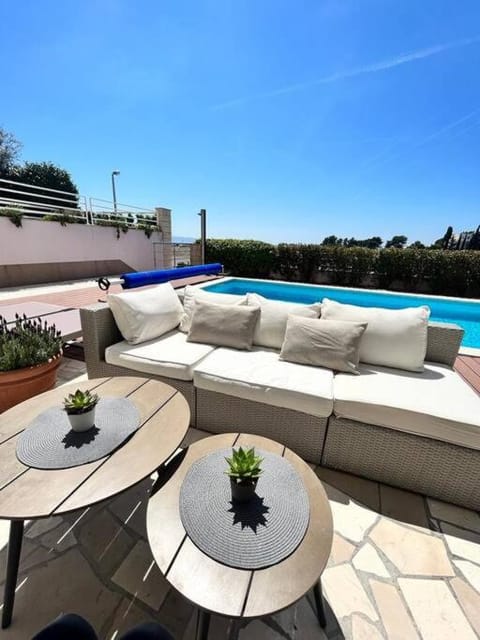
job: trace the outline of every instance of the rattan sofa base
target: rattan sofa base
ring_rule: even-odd
[[[392,429],[362,423],[332,416],[329,421],[322,459],[322,465],[423,494],[475,510],[480,510],[480,451]]]
[[[259,435],[273,439],[290,448],[307,461],[319,464],[324,442],[328,418],[317,417],[293,410],[278,407],[206,390],[196,388],[196,426],[200,429],[215,433],[224,433],[232,431]]]

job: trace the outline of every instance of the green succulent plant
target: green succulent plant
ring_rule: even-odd
[[[90,410],[98,403],[99,399],[98,395],[93,393],[89,390],[83,391],[79,389],[65,397],[63,402],[65,411],[69,414],[72,415],[84,413]]]
[[[238,449],[232,448],[232,456],[229,458],[225,458],[229,466],[228,470],[225,473],[235,480],[238,483],[245,481],[258,479],[262,472],[262,470],[260,466],[264,459],[255,454],[255,448],[253,447],[247,450],[243,449],[240,445]]]

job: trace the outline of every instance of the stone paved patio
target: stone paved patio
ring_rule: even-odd
[[[252,622],[239,633],[240,640],[375,640],[385,638],[400,640],[467,640],[480,637],[480,514],[352,476],[316,467],[329,496],[335,524],[335,537],[329,564],[322,577],[326,596],[328,625],[325,633],[318,627],[311,598],[307,597],[273,618]],[[58,517],[30,523],[26,528],[14,619],[11,629],[1,632],[5,639],[27,640],[35,631],[62,612],[74,611],[86,616],[98,630],[100,637],[110,640],[140,621],[154,618],[166,625],[178,640],[194,640],[195,611],[182,597],[170,589],[154,563],[146,541],[145,514],[148,491],[152,483],[151,479],[112,501],[63,518]],[[59,384],[85,376],[83,363],[65,359],[60,371]],[[213,617],[210,638],[220,640],[229,637],[229,621]],[[3,583],[8,524],[0,521],[0,575]],[[188,441],[204,437],[205,433],[190,430]]]

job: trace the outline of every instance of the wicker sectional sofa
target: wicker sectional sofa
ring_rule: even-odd
[[[308,461],[428,495],[480,511],[480,398],[452,368],[460,346],[463,332],[457,325],[430,323],[428,327],[428,343],[424,373],[413,373],[369,365],[361,365],[361,375],[337,374],[325,369],[280,362],[275,350],[256,347],[249,353],[214,347],[194,351],[181,332],[174,330],[154,341],[133,347],[124,342],[108,305],[100,303],[80,309],[88,377],[136,375],[160,379],[178,389],[187,399],[191,412],[191,425],[210,432],[219,433],[239,430],[276,439],[291,448]]]

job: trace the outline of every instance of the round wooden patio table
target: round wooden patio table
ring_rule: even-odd
[[[159,487],[151,493],[147,510],[147,534],[154,559],[169,583],[199,609],[196,634],[197,640],[207,640],[210,614],[214,613],[234,619],[240,624],[248,619],[264,617],[291,606],[313,588],[320,625],[326,626],[320,579],[330,554],[333,535],[332,515],[328,499],[321,483],[311,468],[293,452],[277,442],[259,436],[232,433],[208,437],[193,444],[166,465],[164,483],[159,476]],[[295,551],[283,561],[264,569],[247,570],[230,567],[214,560],[201,551],[188,536],[182,524],[179,507],[179,494],[184,479],[193,462],[219,449],[227,449],[233,446],[253,446],[282,456],[292,464],[302,479],[310,501],[310,519],[304,538]]]
[[[153,473],[176,451],[187,431],[190,419],[190,411],[186,400],[177,390],[159,381],[133,377],[116,377],[88,380],[57,388],[25,401],[0,415],[0,519],[11,520],[2,622],[2,627],[7,628],[11,622],[25,520],[56,516],[87,507],[121,493],[138,483]],[[100,397],[108,396],[126,397],[134,403],[140,414],[140,427],[125,443],[109,455],[93,462],[65,469],[41,470],[23,465],[16,457],[16,446],[19,435],[42,411],[54,406],[59,406],[66,395],[78,388],[94,390]]]

